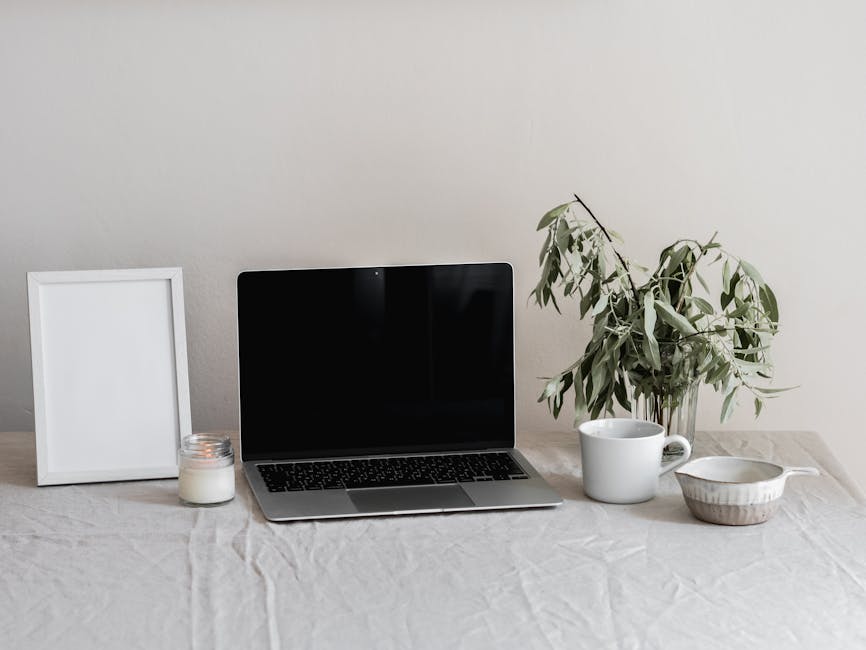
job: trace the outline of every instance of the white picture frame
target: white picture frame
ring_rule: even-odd
[[[191,432],[191,425],[182,272],[180,268],[37,272],[27,273],[31,340],[38,486],[49,485],[178,477],[177,454],[181,439]]]

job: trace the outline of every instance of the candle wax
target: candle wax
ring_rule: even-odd
[[[212,504],[224,502],[233,498],[235,493],[235,478],[234,465],[224,467],[210,468],[196,468],[182,467],[179,471],[178,493],[180,498],[185,502],[197,504]]]

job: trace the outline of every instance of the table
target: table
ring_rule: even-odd
[[[236,500],[225,506],[207,509],[181,507],[177,501],[175,480],[36,488],[33,434],[0,433],[0,645],[4,648],[498,648],[866,648],[866,499],[815,433],[698,433],[695,455],[727,454],[764,457],[784,464],[818,466],[823,476],[789,479],[782,508],[767,524],[749,527],[720,527],[696,521],[688,512],[672,475],[663,479],[659,496],[644,504],[617,506],[592,502],[581,493],[577,436],[568,433],[538,432],[520,436],[519,446],[566,500],[560,508],[274,524],[264,520],[240,474]]]

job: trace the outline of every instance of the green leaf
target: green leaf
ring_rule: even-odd
[[[538,284],[536,287],[536,292],[541,293],[544,288],[548,288],[549,278],[553,264],[553,260],[552,256],[547,256],[542,267],[540,279]]]
[[[560,384],[558,388],[558,393],[554,396],[552,412],[555,419],[557,419],[563,404],[565,394],[573,384],[573,376],[571,372],[566,372],[560,376]]]
[[[710,291],[710,290],[706,282],[699,272],[695,272],[695,275],[702,287],[709,295]]]
[[[631,413],[631,406],[629,402],[624,379],[621,377],[615,382],[614,391],[615,397],[622,408]]]
[[[539,397],[539,402],[552,396],[558,392],[559,382],[559,378],[554,378],[548,381],[542,394],[540,398]]]
[[[723,402],[721,413],[720,421],[724,423],[729,419],[733,411],[735,404],[736,387],[734,387],[726,396]]]
[[[592,305],[592,293],[588,292],[581,296],[579,307],[580,311],[580,317],[583,318]]]
[[[740,280],[741,275],[737,274],[731,278],[728,284],[728,288],[721,296],[720,302],[723,309],[734,299],[736,287]]]
[[[723,282],[723,292],[726,294],[730,292],[731,274],[730,266],[728,260],[726,259],[723,266],[722,278]]]
[[[604,363],[597,363],[592,369],[591,373],[592,387],[592,391],[588,400],[588,403],[593,404],[593,407],[597,406],[595,403],[596,397],[598,397],[606,386],[608,378],[607,371],[607,365]]]
[[[760,371],[766,371],[770,370],[768,364],[749,361],[742,359],[736,358],[733,360],[737,367],[746,373],[752,373]]]
[[[771,394],[775,394],[785,392],[799,387],[797,386],[792,387],[774,388],[769,388],[759,387],[755,386],[754,390],[767,395]]]
[[[656,322],[656,312],[654,306],[654,300],[652,292],[648,291],[644,296],[644,330],[645,338],[642,344],[645,356],[649,358],[652,368],[660,371],[661,365],[659,348],[654,333]]]
[[[550,290],[549,293],[549,298],[557,312],[561,314],[561,311],[559,307],[554,294],[552,290]]]
[[[754,400],[755,412],[755,416],[756,420],[759,417],[763,407],[763,403],[761,399],[757,397]]]
[[[615,381],[613,381],[608,384],[607,390],[603,398],[604,407],[604,411],[611,416],[615,415],[614,414],[614,408],[613,399],[615,388]]]
[[[671,255],[666,269],[665,274],[669,276],[673,274],[675,270],[679,267],[690,250],[689,247],[684,245]]]
[[[552,235],[550,231],[548,231],[543,245],[541,251],[539,255],[539,267],[543,264],[545,256],[547,255],[551,240]]]
[[[587,413],[587,406],[583,390],[583,381],[579,369],[574,374],[574,388],[575,424]]]
[[[650,361],[651,367],[655,370],[661,370],[661,364],[659,348],[657,341],[653,335],[647,335],[642,342],[642,347],[644,354]]]
[[[715,359],[712,348],[707,353],[702,361],[697,368],[697,373],[700,375],[704,374],[711,366],[714,363]]]
[[[561,376],[562,383],[559,392],[561,396],[563,394],[569,390],[573,383],[573,374],[570,372],[564,372]]]
[[[699,310],[705,314],[710,315],[714,313],[714,309],[710,303],[704,299],[693,295],[690,299],[693,304],[698,307]]]
[[[779,319],[779,311],[775,295],[769,285],[764,284],[759,290],[759,297],[764,310],[767,314],[768,318],[774,323],[778,323]]]
[[[730,367],[730,363],[719,358],[714,368],[708,372],[706,379],[706,384],[715,384],[729,374],[731,369]]]
[[[592,310],[592,315],[595,316],[601,313],[607,307],[609,294],[603,292],[598,300],[594,306]]]
[[[555,240],[557,248],[562,255],[566,254],[569,250],[569,243],[573,242],[568,226],[565,220],[559,220],[555,230]]]
[[[754,266],[744,260],[740,260],[740,265],[748,276],[760,287],[764,286],[765,282],[760,274]]]
[[[644,295],[644,332],[649,337],[654,335],[656,320],[656,313],[654,307],[654,299],[652,291],[647,291]]]
[[[659,317],[669,325],[684,334],[691,335],[697,332],[690,322],[682,315],[677,312],[669,304],[655,299],[655,306]]]
[[[663,264],[666,257],[670,256],[670,255],[674,248],[675,244],[672,244],[661,251],[659,258],[659,267]]]
[[[747,302],[735,297],[735,304],[738,306],[734,310],[730,312],[726,312],[726,316],[731,319],[736,319],[740,318],[746,314],[752,309],[752,305],[748,302]]]
[[[562,216],[569,208],[572,202],[569,202],[556,207],[547,212],[541,219],[537,227],[537,231],[547,227]]]

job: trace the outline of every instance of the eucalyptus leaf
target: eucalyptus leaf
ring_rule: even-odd
[[[592,391],[588,399],[588,403],[593,403],[597,397],[605,387],[607,382],[607,365],[603,363],[597,363],[593,368],[591,373],[592,385]]]
[[[543,393],[541,399],[545,399],[550,397],[555,394],[558,390],[559,386],[559,379],[555,378],[550,380],[547,384]]]
[[[765,395],[776,394],[788,391],[798,387],[773,388],[754,386],[754,390]]]
[[[644,348],[644,352],[650,362],[650,367],[654,370],[661,370],[661,364],[660,353],[658,343],[654,336],[650,334],[645,337],[642,344]]]
[[[644,310],[644,332],[647,337],[652,337],[654,334],[656,322],[656,314],[654,306],[655,303],[652,291],[651,290],[644,294],[644,300],[643,304]]]
[[[705,280],[700,273],[696,272],[695,271],[695,276],[701,285],[705,292],[706,291],[708,295],[710,291],[710,290]]]
[[[614,393],[618,402],[622,408],[631,413],[631,406],[629,402],[627,390],[625,382],[621,377],[616,382],[614,388]]]
[[[733,411],[735,404],[736,392],[738,391],[734,387],[726,396],[723,402],[720,421],[723,423],[729,419]]]
[[[714,313],[714,309],[710,303],[704,299],[696,296],[691,296],[690,300],[699,310],[705,314],[710,315]]]
[[[697,333],[692,324],[681,314],[675,311],[671,305],[659,300],[655,300],[656,311],[661,319],[674,328],[687,335],[691,335]]]
[[[748,276],[760,287],[764,286],[765,282],[760,274],[754,266],[744,260],[739,260],[740,265]]]
[[[686,256],[689,252],[689,248],[686,246],[682,246],[671,255],[666,270],[666,275],[671,276],[683,261]]]
[[[595,316],[599,314],[607,308],[609,294],[605,293],[602,293],[599,299],[593,308],[592,315]]]
[[[735,298],[739,302],[739,306],[738,306],[733,310],[726,313],[727,318],[734,320],[739,318],[747,314],[753,307],[747,303],[746,303]]]
[[[591,293],[585,293],[581,298],[579,307],[580,311],[580,317],[583,318],[594,302],[592,301],[593,297]]]
[[[555,221],[564,215],[572,203],[573,202],[562,204],[548,211],[540,220],[536,229],[538,231],[550,226]]]
[[[760,287],[759,294],[762,306],[773,323],[778,323],[779,319],[779,311],[775,295],[772,290],[768,285],[765,284]]]
[[[549,298],[557,312],[561,314],[561,311],[557,302],[555,296],[554,292],[551,290],[549,294]]]
[[[570,230],[565,220],[558,220],[555,230],[555,241],[557,248],[562,255],[566,254],[570,249],[571,242],[573,242],[573,238],[571,237]],[[549,229],[547,234],[550,234],[551,229]]]
[[[543,245],[541,251],[539,255],[539,266],[543,263],[545,257],[548,253],[548,250],[550,245],[552,234],[549,230],[548,232]]]

